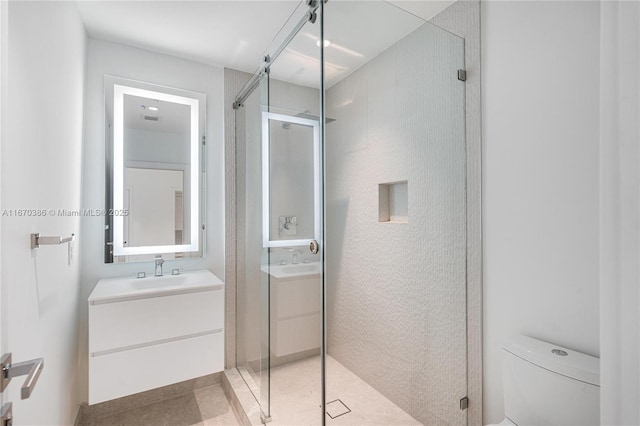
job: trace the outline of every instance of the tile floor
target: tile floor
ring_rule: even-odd
[[[81,424],[83,426],[236,426],[240,424],[224,393],[220,383],[180,395],[171,399],[149,404],[119,413],[106,416]],[[327,426],[338,425],[420,425],[417,421],[361,379],[329,356],[327,362],[328,384],[328,401],[340,400],[347,410],[338,404],[327,408],[334,417],[327,415]],[[320,356],[316,356],[276,367],[271,370],[271,409],[272,421],[267,426],[285,426],[320,425],[321,384],[320,369]]]
[[[166,400],[139,407],[123,412],[102,417],[81,425],[83,426],[215,426],[237,426],[239,423],[223,391],[220,383],[203,388]]]
[[[273,368],[271,372],[271,407],[272,421],[269,426],[294,425],[319,425],[321,397],[320,357],[316,356]],[[330,356],[327,359],[327,402],[339,399],[351,411],[333,418],[327,415],[327,425],[419,425],[420,423]],[[337,410],[334,415],[343,411]]]

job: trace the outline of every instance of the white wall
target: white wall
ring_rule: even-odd
[[[7,108],[3,110],[2,165],[1,203],[3,209],[60,209],[79,210],[81,201],[83,105],[86,57],[86,35],[75,4],[71,2],[10,2],[8,8],[9,20],[7,65],[8,77],[6,84]],[[24,377],[14,379],[3,396],[5,401],[13,401],[14,425],[60,425],[73,423],[77,410],[77,338],[81,243],[75,243],[75,260],[68,266],[66,246],[44,246],[36,250],[30,250],[29,234],[35,232],[50,235],[68,236],[81,230],[79,217],[59,217],[48,215],[43,217],[2,217],[2,272],[3,326],[6,332],[2,350],[13,351],[13,362],[19,362],[38,357],[45,357],[45,367],[31,397],[21,402],[19,390]]]
[[[124,144],[124,161],[138,161],[185,164],[189,162],[190,145],[189,147],[189,133],[175,133],[171,132],[132,128],[126,127],[124,130],[124,140],[128,142]]]
[[[602,2],[601,7],[601,74],[600,169],[600,221],[601,373],[601,423],[605,425],[623,425],[640,424],[640,314],[639,290],[640,272],[640,36],[640,4],[636,2]]]
[[[207,94],[207,192],[205,197],[207,204],[207,235],[206,248],[207,254],[205,258],[174,261],[167,261],[164,266],[166,271],[177,267],[185,269],[208,269],[224,280],[224,160],[223,137],[223,69],[122,45],[89,38],[88,49],[87,92],[86,102],[84,170],[83,175],[83,208],[91,209],[104,208],[105,174],[103,76],[107,74]],[[82,223],[82,235],[84,246],[84,256],[82,266],[82,291],[80,305],[80,401],[87,401],[87,309],[86,300],[100,278],[131,275],[139,271],[153,272],[153,263],[104,264],[103,217],[84,217]]]
[[[599,12],[599,2],[482,2],[482,37],[484,187],[484,423],[494,423],[503,420],[501,345],[509,335],[520,333],[599,356],[598,219]]]

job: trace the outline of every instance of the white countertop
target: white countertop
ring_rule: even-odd
[[[178,275],[164,275],[160,277],[150,276],[143,278],[137,278],[133,276],[100,279],[88,299],[89,304],[93,305],[139,299],[205,291],[218,290],[224,288],[224,283],[208,270],[199,270],[195,271],[185,271]]]

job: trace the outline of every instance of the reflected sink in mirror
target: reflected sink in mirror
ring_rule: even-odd
[[[321,264],[318,262],[310,262],[310,263],[279,265],[262,266],[261,270],[275,278],[294,278],[308,276],[319,276],[322,271]]]
[[[302,274],[315,273],[315,274],[319,273],[319,263],[314,264],[292,265],[281,266],[282,270],[286,273],[295,274]]]

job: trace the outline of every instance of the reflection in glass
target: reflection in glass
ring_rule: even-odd
[[[190,187],[184,183],[189,177],[189,157],[190,109],[188,105],[129,95],[124,95],[124,159],[125,165],[124,188],[124,205],[129,214],[124,217],[123,237],[126,246],[136,247],[141,246],[181,245],[189,242],[190,234],[184,233],[186,221],[190,218]]]
[[[320,239],[320,156],[319,123],[316,117],[304,118],[299,114],[294,116],[282,114],[262,112],[263,130],[263,206],[269,206],[263,213],[263,246],[268,247],[286,247],[306,244],[311,239]]]

